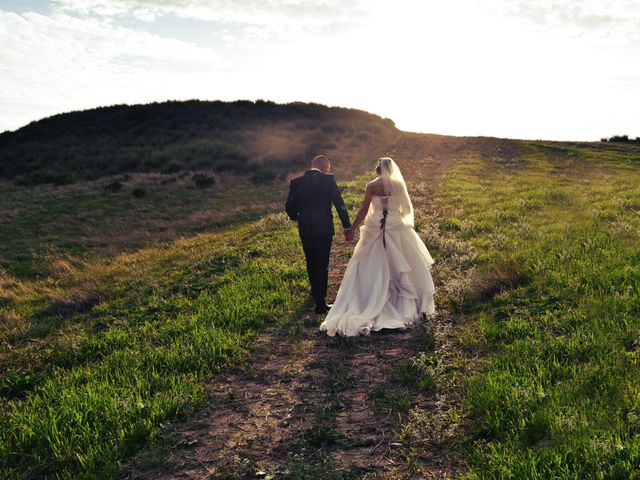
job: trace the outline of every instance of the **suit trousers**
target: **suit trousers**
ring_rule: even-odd
[[[333,235],[329,234],[314,234],[301,236],[302,245],[304,250],[308,275],[314,300],[317,307],[321,307],[325,305],[325,299],[327,291],[328,277],[328,269],[330,253]]]

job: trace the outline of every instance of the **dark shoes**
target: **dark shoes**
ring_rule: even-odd
[[[324,314],[328,312],[332,306],[333,305],[329,305],[325,304],[324,305],[316,306],[314,310],[316,314]]]

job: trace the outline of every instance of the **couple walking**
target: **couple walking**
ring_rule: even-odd
[[[355,336],[386,328],[405,328],[414,323],[422,316],[435,312],[433,296],[435,291],[430,269],[433,260],[423,242],[413,228],[413,208],[402,174],[394,161],[387,157],[381,158],[376,168],[377,177],[367,184],[362,205],[352,225],[334,177],[330,173],[330,162],[326,156],[320,154],[312,160],[310,169],[303,175],[292,180],[286,204],[286,212],[291,219],[297,222],[304,252],[316,313],[328,313],[320,328],[329,335]],[[334,233],[332,205],[336,208],[344,230],[345,240],[352,241],[359,228],[359,239],[346,270],[333,306],[326,305],[329,256]]]

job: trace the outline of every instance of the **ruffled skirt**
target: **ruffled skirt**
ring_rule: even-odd
[[[333,337],[336,333],[345,336],[353,336],[387,328],[391,329],[404,328],[413,324],[420,319],[421,315],[429,315],[435,311],[434,297],[435,289],[430,270],[433,260],[426,247],[414,229],[403,224],[399,215],[389,214],[384,231],[380,227],[379,219],[367,218],[360,230],[360,239],[350,260],[333,306],[321,326],[321,330]]]

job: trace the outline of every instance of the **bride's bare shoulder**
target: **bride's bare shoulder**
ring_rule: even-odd
[[[384,187],[382,179],[379,176],[368,183],[366,189],[375,195],[384,195]]]
[[[383,185],[383,182],[381,177],[377,177],[367,183],[367,188],[374,188],[380,185]]]

